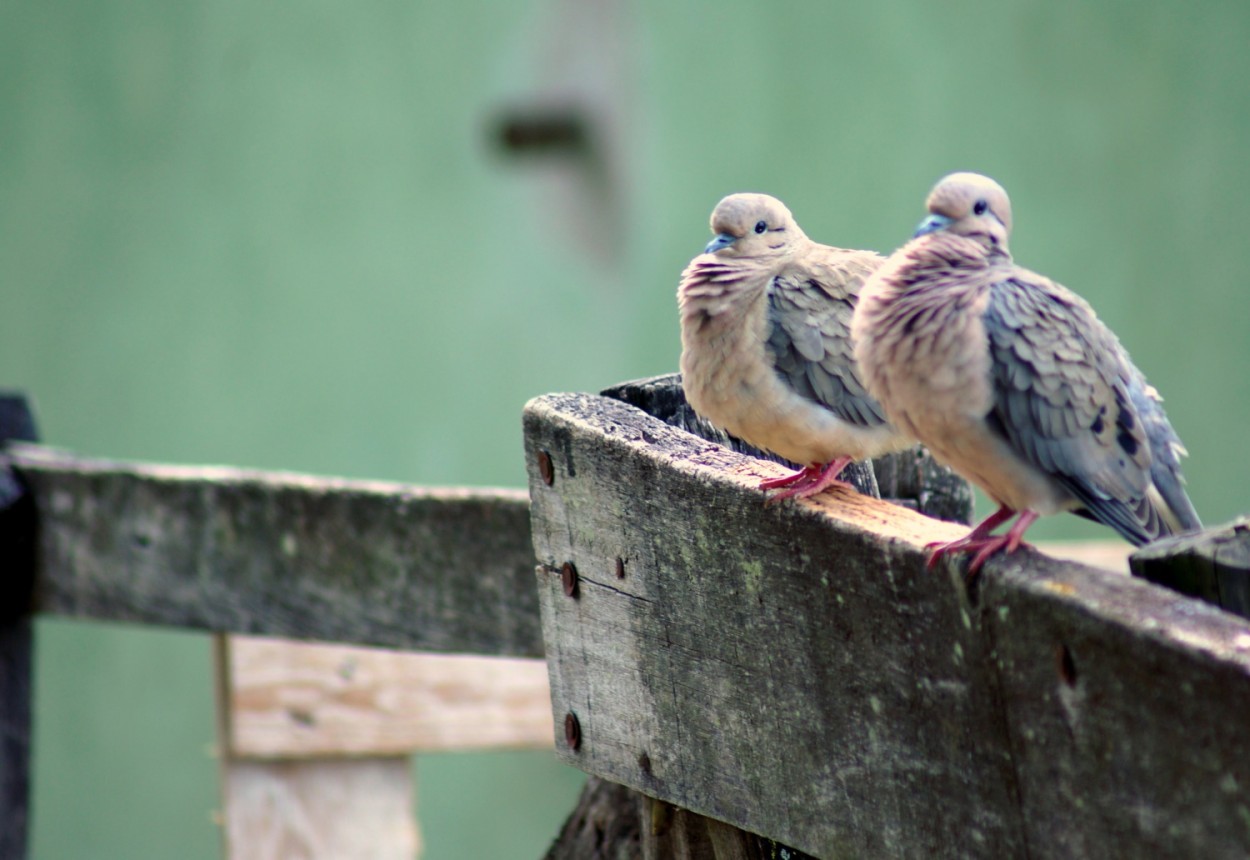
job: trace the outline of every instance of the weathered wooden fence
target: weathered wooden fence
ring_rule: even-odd
[[[957,527],[863,495],[835,491],[799,504],[765,506],[754,486],[773,466],[694,435],[671,380],[613,388],[609,396],[551,395],[530,402],[523,422],[531,494],[446,491],[295,476],[92,462],[37,447],[9,446],[9,483],[2,486],[6,610],[1,639],[5,856],[23,856],[31,612],[450,653],[547,658],[557,755],[595,777],[549,857],[1241,857],[1250,852],[1250,744],[1241,725],[1250,703],[1250,622],[1139,578],[1025,552],[989,563],[971,591],[956,565],[925,571],[922,544],[957,533]],[[1232,606],[1245,594],[1246,537],[1236,525],[1139,554],[1140,571]],[[904,456],[857,478],[924,511],[966,516],[967,490],[921,458]]]

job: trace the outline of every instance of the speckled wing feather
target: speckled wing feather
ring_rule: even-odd
[[[1138,546],[1174,530],[1176,516],[1160,507],[1149,491],[1152,480],[1152,441],[1138,401],[1145,397],[1144,381],[1111,331],[1103,325],[1083,299],[1045,278],[1017,268],[1015,275],[992,285],[984,320],[993,362],[994,405],[989,421],[1027,461],[1056,479],[1076,497],[1091,517],[1113,528]],[[1150,418],[1159,439],[1176,437],[1156,403]]]
[[[875,253],[828,250],[839,257],[796,266],[774,278],[768,289],[769,330],[767,344],[773,355],[776,371],[783,381],[802,396],[827,408],[843,421],[862,427],[877,427],[886,423],[881,407],[867,392],[856,369],[850,334],[850,326],[859,285],[882,261]]]

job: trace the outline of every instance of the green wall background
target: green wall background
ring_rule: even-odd
[[[673,295],[679,270],[706,242],[709,209],[729,191],[763,190],[784,198],[811,236],[834,244],[890,250],[908,238],[932,181],[955,168],[991,173],[1014,195],[1016,258],[1086,295],[1161,391],[1192,456],[1186,465],[1192,497],[1209,524],[1247,510],[1250,343],[1245,335],[1250,128],[1250,5],[1240,2],[967,3],[779,4],[466,0],[458,4],[326,2],[0,2],[0,381],[34,393],[45,440],[89,454],[162,461],[223,463],[435,484],[523,485],[519,414],[529,396],[556,390],[595,390],[614,381],[675,369],[679,350]],[[47,621],[38,626],[34,855],[38,858],[207,858],[219,855],[208,639],[203,636]],[[536,858],[572,803],[581,778],[543,754],[431,756],[418,760],[420,813],[430,858]],[[493,143],[493,125],[513,108],[569,104],[591,124],[594,152],[574,160],[509,158]],[[1038,527],[1039,536],[1110,536],[1069,516]]]

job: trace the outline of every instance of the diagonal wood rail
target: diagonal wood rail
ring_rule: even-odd
[[[570,730],[556,745],[562,759],[598,776],[823,857],[1241,857],[1250,843],[1250,742],[1242,726],[1250,705],[1250,623],[1140,580],[1027,552],[988,564],[972,595],[954,566],[925,571],[923,544],[956,535],[958,529],[861,495],[838,490],[804,503],[764,507],[754,485],[774,467],[687,434],[615,400],[573,393],[540,397],[527,405],[524,420],[538,578],[555,718]]]

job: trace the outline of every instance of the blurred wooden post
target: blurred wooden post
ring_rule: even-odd
[[[553,738],[547,672],[542,660],[418,654],[237,636],[219,636],[216,655],[226,856],[232,860],[359,857],[411,860],[420,854],[420,838],[415,816],[415,789],[410,758],[413,753],[472,749],[551,748]]]
[[[29,821],[29,801],[33,643],[32,596],[35,569],[34,506],[28,492],[12,470],[4,449],[10,441],[35,441],[36,435],[33,415],[25,396],[5,391],[0,394],[0,825],[0,860],[26,857]]]
[[[1213,604],[1240,616],[1250,618],[1250,519],[1242,517],[1229,524],[1195,533],[1179,535],[1155,542],[1135,552],[1130,558],[1131,569],[1135,575]]]

